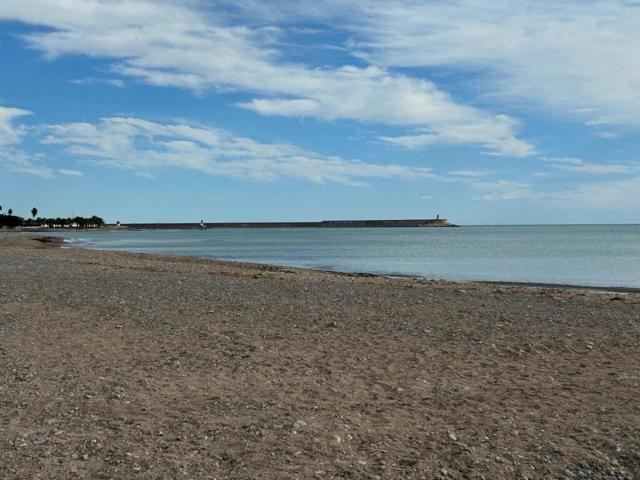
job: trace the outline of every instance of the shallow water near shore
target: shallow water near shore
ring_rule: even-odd
[[[640,225],[549,225],[545,226],[466,226],[462,228],[331,228],[162,230],[79,232],[62,232],[72,245],[92,249],[185,255],[209,258],[351,272],[366,272],[388,275],[405,275],[461,281],[499,281],[638,288],[640,284]]]

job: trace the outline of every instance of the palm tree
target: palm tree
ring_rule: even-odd
[[[34,220],[36,216],[38,212],[38,211],[36,207],[34,207],[31,209],[31,213]]]

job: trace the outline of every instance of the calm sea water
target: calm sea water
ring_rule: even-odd
[[[564,226],[468,226],[456,228],[266,229],[215,229],[199,231],[165,231],[159,230],[112,232],[70,232],[66,235],[76,244],[87,248],[187,255],[218,259],[263,263],[354,272],[368,272],[393,275],[409,275],[456,280],[474,280],[548,283],[596,286],[640,287],[640,225],[568,225]]]

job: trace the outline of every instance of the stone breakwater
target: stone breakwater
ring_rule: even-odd
[[[313,222],[218,222],[188,223],[122,223],[119,227],[131,229],[189,229],[212,228],[374,228],[403,227],[457,227],[457,225],[451,224],[445,219],[401,219],[397,220],[329,220]]]

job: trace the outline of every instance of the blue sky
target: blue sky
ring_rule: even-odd
[[[0,205],[26,216],[33,205],[44,215],[98,214],[110,221],[245,221],[431,217],[438,213],[460,224],[561,223],[638,223],[640,217],[640,3],[636,1],[494,1],[489,4],[475,0],[374,2],[330,0],[324,2],[234,1],[0,0]]]

